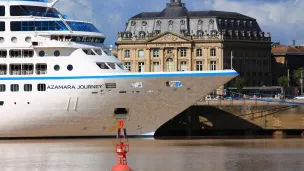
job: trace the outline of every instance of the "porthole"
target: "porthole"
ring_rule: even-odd
[[[39,53],[40,58],[41,57],[44,57],[45,55],[45,53],[42,49]]]
[[[15,43],[17,42],[17,38],[16,37],[12,37],[11,40],[14,44]]]
[[[60,66],[59,65],[55,65],[54,68],[55,71],[59,71],[60,70]]]
[[[6,40],[2,37],[0,37],[0,43],[4,43],[4,40]]]
[[[29,43],[31,42],[31,37],[26,37],[25,40],[28,44]]]
[[[67,68],[70,72],[71,71],[73,70],[73,66],[72,65],[68,65]]]
[[[60,51],[56,50],[55,52],[54,50],[54,56],[58,57],[59,55],[60,57]]]

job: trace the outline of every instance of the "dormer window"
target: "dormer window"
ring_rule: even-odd
[[[161,21],[159,20],[156,22],[157,26],[160,26],[161,25]]]
[[[135,20],[134,22],[133,20],[131,23],[131,26],[135,26],[136,24]]]
[[[202,20],[198,20],[198,25],[202,25],[203,23],[203,21]]]
[[[198,30],[197,32],[197,36],[200,37],[204,36],[203,35],[203,31],[202,30]]]
[[[210,19],[209,22],[209,24],[214,24],[214,20],[212,19]]]
[[[147,24],[146,20],[145,22],[144,20],[142,23],[142,26],[146,26]]]
[[[211,32],[211,36],[214,37],[216,37],[217,31],[216,30],[212,30]]]
[[[239,28],[240,24],[240,20],[237,21],[237,25]]]
[[[161,21],[159,19],[156,23],[156,30],[161,30]]]
[[[222,23],[222,20],[220,18],[218,21],[219,25],[223,24]]]
[[[173,30],[173,21],[171,20],[169,20],[169,24],[168,28],[169,26],[168,30],[171,31]]]
[[[183,20],[181,20],[180,25],[181,23],[181,27],[180,28],[182,33],[184,33],[185,29],[185,21]]]

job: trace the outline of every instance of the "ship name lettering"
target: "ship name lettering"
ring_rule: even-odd
[[[47,89],[101,89],[102,87],[102,85],[77,85],[79,86],[71,85],[49,85],[48,84]]]

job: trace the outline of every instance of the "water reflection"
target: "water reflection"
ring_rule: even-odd
[[[132,169],[136,171],[185,171],[189,170],[212,171],[257,171],[304,170],[304,139],[287,139],[233,140],[160,140],[130,139],[131,151],[128,155],[128,161]],[[116,141],[112,139],[97,139],[95,140],[42,140],[12,141],[0,141],[0,170],[9,171],[19,171],[23,170],[30,171],[56,171],[109,171],[115,163],[116,156],[114,152],[114,146]]]

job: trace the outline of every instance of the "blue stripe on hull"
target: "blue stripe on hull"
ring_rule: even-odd
[[[8,80],[12,81],[17,80],[67,80],[86,79],[115,79],[134,78],[147,78],[174,77],[186,77],[211,76],[235,76],[239,74],[236,72],[204,72],[206,73],[198,72],[183,73],[179,72],[181,73],[167,73],[163,74],[159,73],[151,73],[139,74],[135,73],[131,74],[124,74],[110,75],[90,76],[55,76],[51,77],[45,76],[35,76],[15,77],[0,77],[0,80]]]

